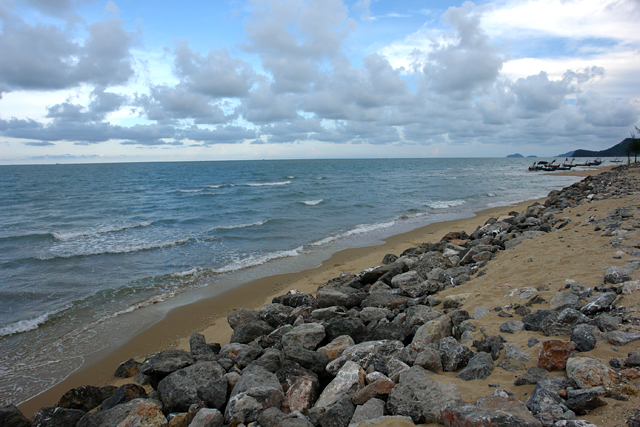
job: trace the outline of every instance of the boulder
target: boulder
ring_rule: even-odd
[[[189,427],[221,427],[224,422],[224,418],[220,411],[216,409],[206,408],[201,408],[197,413],[189,425]]]
[[[389,315],[393,316],[393,312],[389,310],[384,308],[372,307],[367,307],[360,310],[359,316],[364,323],[367,324],[371,322],[377,322],[382,319],[386,319]],[[419,307],[418,305],[414,307]]]
[[[354,424],[360,423],[378,418],[384,416],[385,401],[376,398],[372,398],[362,405],[356,407],[353,416],[350,421],[350,424]]]
[[[318,374],[323,374],[329,362],[327,354],[316,351],[308,350],[298,347],[289,347],[283,350],[286,358],[299,364],[303,367],[312,371]]]
[[[227,380],[225,371],[217,362],[201,362],[174,372],[163,379],[158,386],[158,394],[166,412],[186,412],[192,403],[204,402],[206,407],[220,409],[224,408],[227,392]]]
[[[549,371],[561,371],[565,369],[567,361],[576,348],[576,344],[570,341],[568,342],[557,340],[543,341],[539,354],[539,357],[537,366],[545,369]]]
[[[118,367],[114,373],[114,376],[118,378],[130,378],[135,376],[141,363],[135,360],[134,358],[131,358],[126,361],[121,363]]]
[[[512,320],[513,321],[508,321],[502,324],[501,323],[500,329],[499,327],[500,332],[513,334],[515,332],[524,330],[525,326],[523,322],[522,321]]]
[[[251,366],[244,370],[241,378],[232,390],[225,412],[225,423],[233,422],[237,424],[239,422],[247,424],[256,420],[262,411],[270,407],[280,407],[284,397],[282,388],[276,375],[259,366]]]
[[[242,324],[236,326],[230,339],[230,343],[236,343],[247,344],[264,335],[269,335],[275,329],[263,320],[257,320],[250,323]]]
[[[425,369],[436,373],[443,370],[441,357],[438,348],[434,345],[429,345],[417,354],[414,364],[420,366]]]
[[[463,294],[451,295],[444,297],[443,305],[444,309],[456,309],[462,307],[466,300],[472,295],[469,293],[461,293]]]
[[[273,303],[261,306],[258,312],[259,312],[260,318],[270,326],[275,329],[283,325],[292,323],[296,319],[292,315],[294,308],[280,303]]]
[[[505,346],[505,359],[512,359],[519,360],[524,362],[528,362],[532,360],[531,356],[526,353],[518,348],[515,344],[511,343],[507,343]]]
[[[543,320],[540,325],[540,330],[550,336],[567,335],[571,334],[573,330],[577,325],[591,323],[591,319],[581,312],[571,308],[566,308],[559,313],[554,312]]]
[[[246,344],[236,343],[230,343],[221,347],[221,349],[218,355],[218,362],[221,359],[228,359],[232,362],[232,366],[235,362],[236,364],[237,355],[251,347]]]
[[[582,324],[575,327],[571,334],[570,340],[576,344],[576,350],[580,352],[585,352],[593,350],[595,348],[597,340],[595,336],[592,331],[593,326],[589,325]]]
[[[581,312],[589,316],[593,315],[601,311],[608,310],[617,297],[617,295],[613,292],[606,292],[595,296],[590,299],[585,306],[581,308]]]
[[[295,290],[290,290],[287,294],[273,298],[272,303],[277,303],[285,305],[291,307],[295,308],[303,306],[310,306],[314,309],[317,308],[317,299],[310,294],[303,293]]]
[[[165,377],[173,372],[193,364],[194,360],[190,353],[182,350],[166,350],[157,353],[146,359],[139,368],[139,372],[149,377],[150,383],[154,389],[157,389],[158,383]]]
[[[526,373],[519,377],[514,381],[514,385],[518,386],[523,385],[527,385],[536,384],[540,381],[544,380],[548,378],[548,370],[536,367],[529,367],[526,372]]]
[[[341,335],[341,336],[334,338],[331,342],[324,346],[317,349],[318,352],[325,353],[328,357],[329,361],[332,361],[339,357],[346,349],[354,345],[355,345],[354,339],[347,335]]]
[[[384,339],[389,339],[393,340],[404,341],[409,334],[410,330],[406,325],[402,324],[390,323],[382,321],[376,325],[367,336],[364,341],[372,341]]]
[[[64,427],[75,426],[78,422],[87,412],[77,409],[70,409],[58,407],[43,407],[34,414],[33,419],[33,424],[29,423],[24,425],[36,427]],[[8,427],[13,427],[21,424],[13,424],[4,421],[0,415],[0,425]]]
[[[473,351],[467,347],[459,343],[452,337],[446,337],[440,340],[439,351],[442,362],[443,372],[452,372],[465,367],[469,361],[474,355]]]
[[[527,315],[522,318],[522,322],[524,323],[525,330],[532,331],[541,331],[541,324],[547,317],[557,313],[553,311],[549,310],[538,310],[531,314]]]
[[[78,422],[76,427],[110,427],[117,426],[124,421],[128,416],[139,408],[142,408],[142,413],[147,412],[153,416],[158,415],[158,407],[147,399],[134,399],[132,401],[118,405],[108,410],[92,412],[85,414]],[[153,426],[158,426],[161,424],[150,424]]]
[[[314,372],[303,368],[295,362],[289,361],[285,361],[276,373],[277,377],[283,388],[284,394],[282,409],[285,413],[292,413],[297,411],[305,415],[317,399],[320,385],[318,377]]]
[[[396,292],[384,290],[377,291],[371,291],[361,303],[361,307],[365,308],[368,307],[372,307],[385,308],[390,310],[394,310],[405,307],[409,298]]]
[[[443,338],[452,336],[453,324],[450,317],[446,315],[443,315],[436,319],[427,322],[417,330],[412,341],[414,343],[421,341],[438,343]]]
[[[578,295],[571,293],[559,292],[554,295],[550,301],[550,309],[554,311],[561,311],[567,308],[572,308],[578,310],[582,307]]]
[[[239,326],[248,324],[263,320],[262,319],[258,311],[252,310],[245,308],[240,308],[230,312],[227,316],[227,321],[230,327],[235,330]]]
[[[637,340],[640,340],[640,331],[632,332],[615,331],[607,332],[607,340],[610,344],[618,346],[623,346]]]
[[[605,274],[604,279],[606,283],[616,284],[625,282],[633,280],[631,276],[638,267],[638,262],[634,262],[628,264],[624,266],[613,266],[608,268]]]
[[[335,403],[327,407],[328,406],[315,407],[310,410],[308,416],[313,425],[323,427],[346,427],[353,416],[355,408],[349,396],[344,395]]]
[[[368,295],[368,293],[358,289],[344,285],[342,286],[328,286],[319,288],[316,294],[317,303],[319,308],[322,308],[334,306],[340,306],[348,308],[359,306]]]
[[[455,385],[433,381],[428,378],[430,373],[419,366],[414,365],[408,372],[401,377],[400,381],[391,391],[388,398],[386,407],[388,412],[393,415],[409,416],[415,424],[443,423],[441,412],[447,403],[463,403],[459,388]]]
[[[607,366],[595,359],[583,357],[572,357],[567,360],[566,365],[567,376],[571,379],[575,381],[580,388],[589,388],[598,386],[602,386],[606,391],[613,391],[619,382],[617,373]]]
[[[14,405],[11,404],[0,407],[0,425],[10,427],[32,427],[32,422],[26,418],[18,408]]]
[[[481,352],[476,354],[470,359],[465,368],[460,371],[455,377],[468,381],[480,379],[485,379],[489,377],[494,369],[494,364],[490,354],[483,352]]]
[[[167,421],[162,412],[154,402],[146,400],[128,414],[126,418],[116,425],[119,427],[163,427],[167,425]]]
[[[380,378],[362,388],[352,396],[352,402],[355,405],[363,405],[369,400],[375,398],[382,398],[386,399],[391,390],[395,387],[396,384],[388,378]]]
[[[368,334],[367,328],[359,317],[351,317],[347,318],[339,318],[329,322],[325,326],[326,337],[330,341],[340,336],[345,335],[350,335],[357,344],[364,341]]]
[[[328,407],[334,404],[344,396],[350,396],[365,387],[365,380],[366,372],[356,363],[348,360],[337,373],[335,378],[328,384],[321,394],[314,406],[315,408],[324,407]]]
[[[586,415],[593,410],[603,406],[607,405],[607,403],[596,395],[592,394],[582,394],[575,397],[569,398],[564,404],[577,415]]]
[[[346,349],[342,355],[327,365],[326,369],[331,375],[336,375],[343,365],[349,361],[355,362],[364,369],[367,370],[371,367],[386,366],[388,359],[398,357],[404,346],[401,341],[387,340],[379,340],[377,341],[369,341],[360,343]]]
[[[103,401],[111,396],[118,388],[114,386],[94,387],[96,386],[85,385],[68,391],[60,398],[57,406],[68,409],[77,409],[88,412],[100,405]]]
[[[108,398],[103,401],[99,409],[104,410],[110,409],[115,406],[119,404],[127,402],[137,398],[146,399],[148,398],[146,391],[142,386],[136,384],[130,383],[132,384],[126,384],[120,387]]]
[[[453,266],[452,262],[448,259],[440,252],[435,251],[431,251],[426,253],[421,256],[420,260],[413,264],[410,269],[415,271],[419,273],[422,278],[426,279],[428,274],[433,268],[440,268],[445,270]]]
[[[282,342],[283,347],[301,347],[308,350],[315,350],[318,345],[323,341],[326,335],[325,328],[321,323],[305,323],[301,325],[294,327],[291,331],[283,335]]]
[[[565,412],[560,405],[564,405],[564,400],[557,392],[561,390],[566,390],[570,383],[567,377],[555,377],[538,381],[530,396],[525,403],[530,412],[535,416],[540,413],[557,413],[562,414]]]
[[[189,340],[190,348],[190,353],[194,361],[200,360],[211,361],[215,360],[216,353],[213,350],[206,342],[204,335],[197,333],[192,333]]]

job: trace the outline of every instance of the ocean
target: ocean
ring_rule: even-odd
[[[544,197],[549,191],[569,185],[580,178],[526,171],[531,159],[401,159],[234,161],[166,163],[84,164],[0,166],[0,385],[0,404],[18,404],[57,384],[81,366],[86,356],[126,341],[154,323],[174,307],[194,301],[204,294],[215,295],[241,283],[270,275],[313,268],[340,249],[379,244],[381,239],[435,222],[472,216],[474,211]]]

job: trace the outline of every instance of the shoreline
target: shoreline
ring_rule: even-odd
[[[226,321],[226,316],[230,311],[240,308],[256,309],[272,300],[273,296],[281,295],[292,289],[314,294],[320,285],[346,271],[354,273],[379,264],[385,254],[390,253],[400,254],[403,250],[428,242],[439,241],[442,236],[452,230],[464,230],[470,233],[489,218],[505,215],[512,211],[521,211],[537,201],[542,201],[546,198],[530,200],[513,205],[494,207],[475,212],[468,218],[437,222],[384,239],[384,243],[378,245],[347,249],[335,253],[318,267],[299,272],[268,276],[241,285],[228,291],[221,295],[172,309],[164,318],[114,350],[104,350],[88,358],[83,366],[60,383],[23,403],[17,407],[29,417],[42,407],[54,405],[63,394],[70,389],[87,384],[95,385],[116,384],[128,380],[114,380],[113,373],[120,363],[132,357],[140,356],[171,348],[188,349],[188,340],[191,332],[200,332],[204,334],[208,342],[228,343],[232,332]],[[580,176],[596,175],[616,166],[607,166],[584,171],[558,172],[553,174]]]
[[[120,381],[112,376],[119,364],[132,357],[142,356],[166,349],[188,349],[189,335],[194,332],[203,333],[209,342],[228,343],[232,330],[226,322],[227,313],[240,308],[256,309],[265,304],[270,303],[272,298],[294,288],[302,292],[314,294],[320,285],[350,268],[359,268],[363,269],[378,265],[386,253],[400,253],[406,249],[440,237],[452,228],[472,232],[481,223],[492,217],[505,215],[510,211],[521,210],[536,202],[542,202],[545,198],[525,201],[514,205],[493,207],[475,212],[468,218],[436,222],[383,239],[383,243],[378,245],[344,249],[333,254],[319,266],[299,272],[267,276],[237,286],[217,296],[174,308],[162,319],[115,349],[103,350],[86,359],[84,365],[57,385],[16,406],[29,417],[42,407],[53,406],[66,391],[87,384],[95,385],[116,384]]]

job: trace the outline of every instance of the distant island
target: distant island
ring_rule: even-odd
[[[512,154],[505,156],[508,158],[522,158],[526,157],[519,153],[514,153],[516,154]],[[538,156],[533,155],[529,155],[528,158],[535,158]]]
[[[605,150],[595,151],[580,149],[562,154],[557,155],[556,157],[627,157],[625,152],[627,145],[631,142],[632,138],[627,138],[619,143]]]

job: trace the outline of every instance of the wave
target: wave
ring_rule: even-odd
[[[69,308],[71,306],[69,305],[63,307],[40,315],[36,317],[15,322],[0,328],[0,337],[12,335],[30,331],[36,329],[48,321],[53,316]]]
[[[302,246],[294,249],[275,252],[263,255],[253,255],[246,258],[235,260],[235,261],[220,268],[212,270],[215,273],[227,273],[261,265],[277,259],[295,257],[304,253],[304,249]]]
[[[383,229],[392,227],[398,223],[395,219],[391,221],[371,224],[361,224],[350,230],[334,234],[325,238],[319,240],[311,243],[310,246],[321,246],[333,242],[333,241],[353,236],[372,232],[377,231]]]
[[[251,183],[243,184],[244,186],[253,187],[272,186],[280,186],[287,185],[291,184],[291,181],[287,180],[289,181],[276,182],[264,183]]]
[[[199,239],[190,237],[171,241],[144,243],[136,245],[119,246],[105,248],[100,246],[90,247],[83,246],[80,251],[72,252],[73,248],[67,253],[60,249],[55,248],[51,250],[52,256],[47,256],[35,257],[35,259],[42,261],[57,259],[67,259],[77,257],[92,256],[106,254],[119,254],[139,252],[148,250],[161,249],[176,246],[183,245],[201,240],[210,240],[208,239]]]
[[[68,232],[52,232],[51,235],[55,240],[66,241],[76,239],[80,237],[95,236],[103,234],[119,232],[124,230],[147,227],[152,225],[156,222],[150,220],[131,224],[115,225],[106,225],[97,228],[93,228],[89,230]]]
[[[210,231],[219,230],[226,230],[239,229],[252,227],[256,226],[260,226],[265,224],[270,220],[264,220],[252,223],[234,225],[222,226],[213,227]]]
[[[314,206],[319,204],[323,202],[323,199],[319,199],[317,200],[303,201],[299,203],[302,203],[309,206]]]
[[[463,200],[458,200],[443,201],[439,201],[427,202],[424,204],[426,205],[433,209],[445,209],[464,205],[466,202]]]
[[[192,190],[176,190],[176,192],[181,193],[198,193],[203,191],[204,189],[203,187],[202,189]]]

